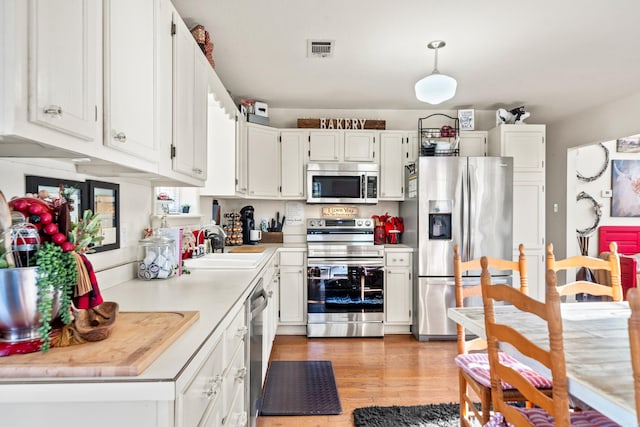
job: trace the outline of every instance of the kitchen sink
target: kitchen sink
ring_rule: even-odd
[[[184,260],[184,266],[188,269],[251,269],[258,266],[263,255],[262,253],[211,253],[198,258],[189,258]]]

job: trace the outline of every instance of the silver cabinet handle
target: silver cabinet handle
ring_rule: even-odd
[[[126,142],[127,138],[125,133],[123,132],[116,132],[114,131],[113,139],[119,142],[123,142],[122,143]]]
[[[43,110],[44,114],[45,114],[58,117],[62,115],[62,108],[59,106],[53,105],[52,105],[45,107]]]
[[[235,379],[236,383],[242,383],[244,380],[247,374],[247,370],[248,371],[246,367],[242,367],[236,371]]]
[[[193,168],[192,171],[197,174],[199,175],[202,174],[203,170],[202,172],[202,169],[197,168]]]
[[[271,290],[267,292],[267,294],[269,298],[273,297],[273,292],[274,294],[273,290]]]
[[[211,399],[211,397],[217,395],[219,392],[221,388],[222,380],[222,376],[218,374],[213,378],[209,380],[207,384],[207,388],[204,392],[205,395],[207,399]]]
[[[242,326],[238,328],[236,332],[236,337],[242,339],[240,340],[244,340],[248,332],[248,327],[246,326]]]

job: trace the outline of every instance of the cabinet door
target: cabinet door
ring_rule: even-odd
[[[248,192],[247,184],[247,164],[248,160],[247,155],[247,124],[244,116],[237,116],[236,123],[236,177],[235,190],[237,194],[244,195]]]
[[[405,145],[404,152],[404,163],[406,164],[414,162],[418,159],[420,150],[420,141],[417,130],[414,132],[409,132],[407,138]]]
[[[402,200],[404,195],[403,187],[404,185],[404,170],[405,140],[408,140],[403,132],[380,132],[380,173],[379,196],[379,200]]]
[[[98,92],[101,87],[101,74],[98,69],[99,57],[102,51],[99,34],[101,29],[99,3],[92,0],[33,0],[30,4],[31,21],[29,27],[29,121],[91,141],[99,138],[100,130],[98,119]]]
[[[278,190],[280,179],[280,163],[278,141],[278,130],[264,126],[254,125],[247,125],[248,185],[248,194],[252,197],[278,197]]]
[[[313,162],[320,161],[339,161],[342,157],[342,147],[344,140],[344,132],[340,131],[324,130],[317,131],[309,131],[309,149],[308,151],[309,161]]]
[[[195,54],[194,73],[194,108],[193,112],[192,125],[194,129],[193,151],[194,155],[192,162],[192,175],[197,178],[204,180],[207,178],[207,157],[208,135],[207,129],[208,115],[208,99],[209,95],[208,74],[210,70],[210,65],[194,41]]]
[[[281,197],[289,199],[304,199],[304,173],[305,169],[304,154],[306,143],[308,139],[308,131],[281,131],[280,136],[281,179]]]
[[[487,131],[465,131],[460,133],[459,150],[459,156],[486,156]]]
[[[385,321],[389,324],[410,324],[412,320],[412,296],[411,275],[410,268],[386,267],[385,294]]]
[[[544,183],[537,181],[516,181],[514,178],[513,193],[513,237],[514,251],[522,242],[528,254],[528,250],[544,250],[545,223],[544,219],[545,211],[545,202]]]
[[[156,161],[158,152],[155,131],[154,109],[155,105],[155,25],[155,0],[124,2],[116,0],[108,0],[103,3],[104,9],[104,66],[105,122],[104,143],[112,148],[137,155],[144,159]]]
[[[191,34],[183,22],[178,16],[174,16],[174,23],[176,30],[174,37],[174,56],[173,60],[174,80],[173,102],[174,106],[174,112],[173,163],[173,170],[188,175],[193,175],[195,138],[193,122],[195,103],[195,54],[196,44]]]
[[[305,278],[303,266],[287,267],[281,265],[280,272],[280,288],[279,292],[280,296],[280,323],[303,324],[305,323],[304,313],[305,299],[304,287],[305,285]]]
[[[527,125],[521,125],[516,128],[508,128],[504,130],[503,155],[514,157],[514,172],[544,172],[545,150],[545,136],[543,131],[532,129],[528,131]]]
[[[377,132],[371,131],[344,131],[344,160],[349,161],[371,162],[375,161],[376,149],[376,136]]]

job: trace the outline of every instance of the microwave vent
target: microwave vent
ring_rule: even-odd
[[[325,58],[333,56],[334,46],[334,41],[330,40],[308,40],[307,47],[307,56],[310,57]]]

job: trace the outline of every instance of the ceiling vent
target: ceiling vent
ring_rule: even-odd
[[[325,58],[333,56],[334,46],[334,41],[330,40],[307,40],[307,57],[314,57]]]

